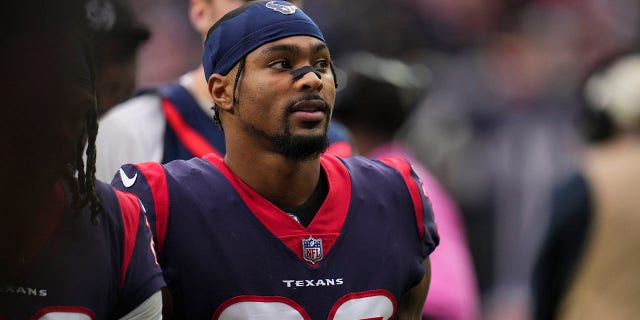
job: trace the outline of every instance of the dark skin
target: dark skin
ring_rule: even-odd
[[[233,105],[233,87],[237,66],[225,78],[214,74],[209,81],[212,96],[221,109],[221,120],[225,132],[226,144],[229,149],[225,157],[225,162],[233,172],[256,191],[278,206],[295,206],[304,203],[312,194],[320,175],[320,157],[294,163],[273,149],[268,138],[285,132],[287,126],[292,135],[311,137],[325,136],[335,96],[332,73],[329,67],[330,58],[328,50],[324,44],[312,37],[288,37],[265,45],[247,55],[245,69],[237,91],[238,103]],[[322,75],[322,80],[312,73],[306,74],[296,82],[292,81],[291,71],[307,65],[318,67]],[[291,112],[305,107],[314,112]],[[297,193],[289,192],[296,189]]]
[[[296,206],[305,202],[312,194],[319,180],[321,167],[319,155],[304,160],[294,161],[277,151],[270,142],[270,138],[277,135],[288,135],[310,138],[326,135],[336,93],[333,74],[330,68],[330,56],[328,48],[321,40],[307,36],[293,36],[265,44],[247,55],[244,69],[236,92],[237,102],[234,103],[234,83],[238,68],[237,64],[227,75],[213,74],[208,81],[210,94],[221,110],[220,119],[225,132],[227,152],[224,159],[227,166],[243,181],[254,190],[279,207]],[[398,305],[397,319],[421,319],[422,308],[427,294],[430,281],[430,263],[427,257],[424,261],[425,275],[417,285],[405,293]],[[308,73],[295,82],[290,72],[305,66],[313,66],[321,75],[320,80],[314,73]]]

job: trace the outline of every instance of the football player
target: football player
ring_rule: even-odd
[[[203,63],[209,90],[216,107],[217,120],[226,134],[226,156],[211,154],[186,161],[180,160],[163,165],[152,162],[123,166],[112,183],[118,188],[138,195],[147,209],[158,245],[159,257],[171,293],[176,319],[420,319],[430,280],[429,255],[439,243],[430,203],[409,163],[403,159],[368,160],[360,157],[342,158],[323,152],[328,144],[327,133],[337,86],[329,49],[318,26],[297,7],[285,1],[253,1],[227,14],[211,28],[205,43]]]
[[[3,48],[0,59],[2,74],[0,97],[4,106],[0,129],[2,156],[2,175],[0,179],[0,199],[3,207],[0,218],[0,319],[161,319],[162,302],[160,289],[165,286],[161,270],[156,260],[149,226],[139,200],[133,196],[117,191],[108,184],[94,180],[94,172],[96,121],[96,100],[92,58],[88,41],[82,29],[82,7],[74,7],[79,1],[32,1],[22,7],[13,2],[2,4],[2,21],[12,28],[2,35]],[[84,141],[88,141],[86,166],[83,160]]]

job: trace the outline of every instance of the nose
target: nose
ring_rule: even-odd
[[[321,74],[311,66],[306,66],[295,70],[291,72],[292,76],[293,76],[294,86],[301,90],[310,90],[308,89],[320,90],[323,84]]]
[[[311,66],[305,66],[298,69],[292,71],[289,73],[293,76],[293,80],[296,81],[303,77],[305,75],[310,72],[314,73],[319,79],[321,78],[321,74],[315,69]]]

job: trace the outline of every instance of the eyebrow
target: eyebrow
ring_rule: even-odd
[[[274,45],[267,48],[260,52],[260,57],[263,57],[272,53],[277,52],[288,52],[294,54],[299,54],[301,49],[297,46],[285,44],[280,44],[278,45]],[[320,51],[328,48],[324,42],[320,42],[313,47],[312,53],[316,53]]]

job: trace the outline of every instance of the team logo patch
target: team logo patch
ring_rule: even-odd
[[[266,7],[286,15],[290,15],[295,13],[297,9],[298,8],[294,5],[288,5],[290,4],[284,5],[282,1],[271,1],[266,4]]]
[[[306,239],[302,239],[302,246],[303,258],[307,261],[311,262],[313,264],[322,259],[323,258],[322,239],[314,239],[311,235]]]

